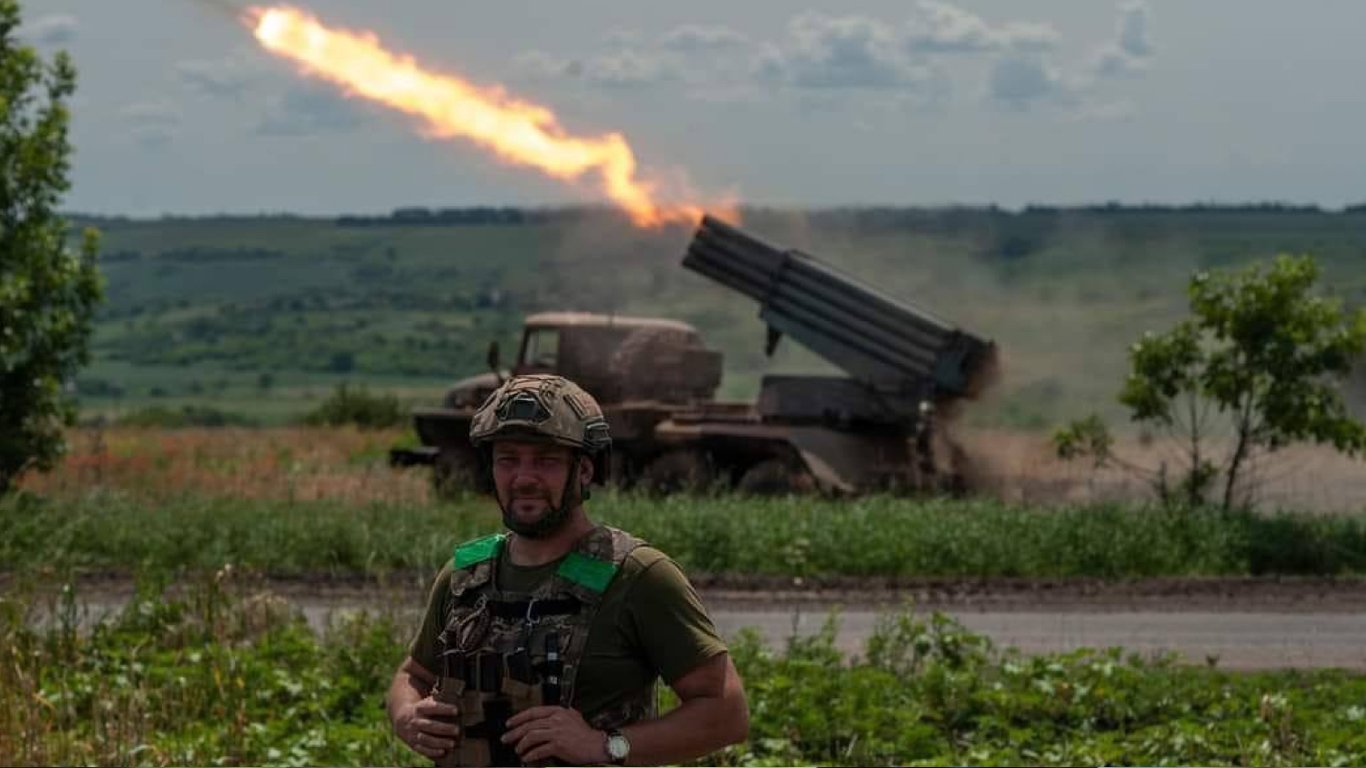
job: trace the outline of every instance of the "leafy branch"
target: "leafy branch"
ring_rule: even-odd
[[[1340,388],[1366,347],[1366,310],[1347,311],[1339,300],[1312,293],[1320,273],[1311,256],[1284,256],[1234,272],[1196,272],[1188,287],[1192,316],[1164,333],[1148,332],[1129,348],[1131,368],[1117,399],[1129,409],[1131,420],[1173,437],[1183,449],[1183,473],[1175,489],[1169,485],[1165,471],[1154,472],[1116,455],[1108,427],[1095,415],[1065,425],[1054,434],[1055,451],[1063,459],[1090,457],[1096,467],[1116,466],[1148,477],[1164,502],[1179,500],[1191,505],[1204,504],[1222,476],[1221,505],[1231,509],[1253,459],[1301,440],[1330,445],[1351,456],[1366,450],[1366,426],[1348,413]],[[1224,422],[1232,436],[1232,449],[1215,462],[1209,437],[1217,432],[1215,418]]]

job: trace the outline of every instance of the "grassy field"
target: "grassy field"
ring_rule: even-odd
[[[73,452],[55,473],[24,479],[26,494],[0,501],[0,561],[20,570],[69,567],[130,573],[142,567],[195,571],[233,565],[280,575],[432,573],[448,555],[455,543],[499,529],[496,507],[476,495],[449,503],[433,500],[425,471],[398,472],[385,466],[385,451],[402,432],[297,428],[266,430],[95,430],[80,433]],[[1104,577],[1276,574],[1366,575],[1366,509],[1348,514],[1257,513],[1198,510],[1175,512],[1135,503],[1038,505],[983,498],[962,500],[873,497],[854,500],[806,498],[753,499],[733,496],[656,498],[607,492],[596,495],[589,506],[595,518],[630,530],[655,543],[691,570],[713,573],[755,573],[807,578],[824,576],[971,577]]]
[[[727,360],[722,396],[751,398],[763,373],[829,371],[827,364],[789,341],[771,361],[762,354],[764,334],[754,303],[679,267],[690,233],[686,228],[639,231],[611,212],[558,210],[524,223],[436,226],[389,220],[374,226],[341,226],[334,220],[270,217],[148,220],[77,219],[102,229],[107,298],[100,315],[93,363],[78,382],[87,413],[111,413],[168,401],[213,405],[275,424],[297,416],[340,379],[405,390],[419,400],[434,400],[444,382],[483,370],[486,343],[498,339],[511,356],[523,314],[547,308],[677,317],[694,323]],[[777,244],[807,251],[890,293],[1001,343],[1006,374],[996,395],[968,412],[974,424],[1040,429],[1093,410],[1112,413],[1129,343],[1147,329],[1165,327],[1184,312],[1186,281],[1194,268],[1235,266],[1284,251],[1313,253],[1324,267],[1326,285],[1351,302],[1366,303],[1366,214],[1242,209],[1212,210],[853,210],[803,212],[753,210],[745,214],[745,227]]]
[[[750,739],[702,761],[709,765],[1053,765],[1114,764],[1359,765],[1366,760],[1366,677],[1337,671],[1238,673],[1123,655],[1119,648],[1026,658],[996,649],[947,618],[888,614],[858,657],[845,657],[833,647],[837,617],[832,616],[823,632],[772,650],[747,632],[732,640],[731,649],[746,686],[751,714]],[[240,588],[227,571],[204,577],[185,597],[170,597],[150,577],[122,613],[87,631],[78,626],[77,596],[67,589],[47,604],[29,594],[11,593],[0,598],[0,763],[107,765],[422,765],[425,761],[396,742],[387,726],[381,698],[412,629],[385,615],[354,614],[333,622],[319,637],[277,597]],[[34,616],[50,617],[40,628]]]

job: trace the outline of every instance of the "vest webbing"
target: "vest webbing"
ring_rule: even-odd
[[[563,644],[558,701],[548,702],[573,707],[578,673],[594,615],[627,556],[645,542],[616,529],[600,525],[581,538],[548,579],[529,594],[505,593],[496,583],[497,566],[506,548],[507,537],[499,533],[458,545],[453,553],[447,623],[440,637],[444,671],[438,694],[462,706],[462,726],[467,730],[461,748],[442,764],[465,765],[507,757],[488,736],[498,733],[497,719],[505,719],[509,694],[515,711],[541,703],[542,686],[525,684],[526,678],[513,670],[526,668],[527,654],[509,653],[516,647],[540,650],[532,638],[535,632],[541,640],[553,632]],[[653,714],[654,690],[652,685],[647,691],[630,693],[621,703],[593,716],[590,723],[599,728],[617,727]],[[524,618],[529,614],[533,620],[529,626]]]

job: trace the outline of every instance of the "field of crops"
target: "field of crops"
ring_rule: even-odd
[[[452,544],[499,526],[487,499],[434,500],[424,473],[391,471],[383,460],[398,431],[297,428],[262,430],[93,430],[74,434],[73,450],[55,473],[25,478],[21,493],[0,502],[0,561],[6,587],[0,601],[0,764],[420,764],[390,735],[380,699],[412,628],[400,614],[345,613],[319,635],[284,600],[261,589],[255,575],[427,578],[449,554]],[[834,627],[774,649],[747,632],[729,639],[750,697],[753,720],[749,742],[709,758],[712,764],[1360,764],[1366,761],[1366,676],[1340,671],[1246,673],[1129,656],[1117,649],[1028,657],[991,645],[943,616],[890,614],[857,657],[836,650]],[[1177,575],[1366,574],[1366,513],[1168,511],[1133,503],[1043,506],[986,499],[748,499],[723,496],[661,499],[604,492],[589,502],[594,517],[630,529],[659,545],[695,574],[765,573],[810,582],[830,576],[1121,578]],[[83,614],[81,596],[68,587],[81,572],[116,573],[139,582],[137,597],[102,624]]]

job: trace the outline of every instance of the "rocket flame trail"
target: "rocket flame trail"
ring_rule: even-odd
[[[249,11],[248,23],[253,26],[256,39],[270,52],[297,62],[305,72],[330,81],[347,91],[420,118],[432,133],[445,138],[463,137],[491,150],[509,162],[535,167],[556,178],[573,182],[592,172],[605,195],[626,210],[636,225],[655,226],[671,222],[696,223],[703,213],[698,205],[667,205],[656,201],[654,186],[637,178],[636,158],[625,138],[617,132],[590,139],[569,134],[547,108],[513,98],[500,88],[479,87],[452,75],[423,70],[412,57],[385,50],[375,35],[328,28],[306,12],[285,5]]]

